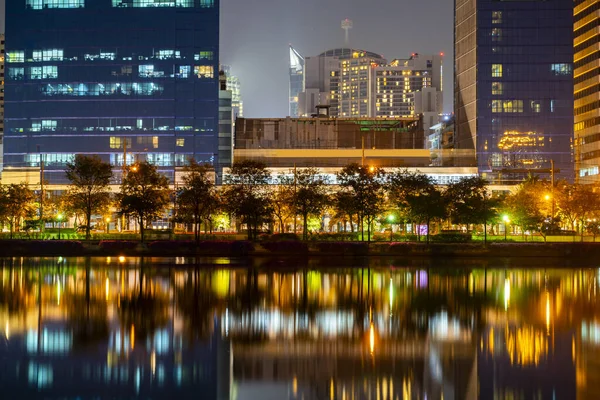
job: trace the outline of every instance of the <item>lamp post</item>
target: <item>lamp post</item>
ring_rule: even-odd
[[[504,236],[505,243],[507,240],[507,226],[510,221],[508,216],[506,215],[503,216],[504,228]]]
[[[62,239],[61,238],[61,232],[60,234],[61,226],[61,222],[63,218],[63,215],[59,213],[56,218],[57,218],[58,224],[58,240]]]
[[[393,224],[395,220],[395,216],[393,215],[389,215],[387,219],[390,224],[390,244],[393,240]]]

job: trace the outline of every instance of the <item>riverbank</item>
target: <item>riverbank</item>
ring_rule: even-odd
[[[401,257],[450,258],[514,258],[554,258],[600,260],[600,243],[489,243],[485,245],[481,243],[388,243],[376,242],[372,243],[360,242],[281,242],[276,245],[255,243],[244,241],[205,241],[198,243],[190,241],[157,241],[143,244],[135,241],[112,241],[90,242],[47,240],[0,240],[0,257],[31,256],[148,256],[156,257],[167,256],[260,257],[346,257],[350,258],[361,257]]]

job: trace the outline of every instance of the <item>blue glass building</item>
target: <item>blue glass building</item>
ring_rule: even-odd
[[[518,181],[529,173],[548,177],[553,160],[563,178],[573,179],[572,141],[573,137],[573,2],[565,0],[527,1],[455,0],[455,86],[456,148],[475,151],[480,174],[493,181]]]
[[[128,164],[147,159],[172,177],[175,166],[184,165],[189,157],[218,166],[218,98],[219,0],[11,0],[6,3],[6,64],[4,170],[28,167],[38,168],[42,159],[46,172],[45,179],[52,183],[64,182],[63,166],[77,154],[97,154],[120,170],[125,157]]]

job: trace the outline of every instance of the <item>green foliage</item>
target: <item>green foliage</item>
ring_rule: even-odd
[[[190,159],[184,170],[186,174],[183,179],[184,186],[177,192],[177,201],[176,218],[180,221],[193,224],[195,238],[198,243],[200,240],[200,226],[203,221],[207,221],[212,225],[212,217],[218,210],[220,205],[218,196],[213,182],[208,174],[212,170],[212,166],[198,164],[195,160]]]
[[[90,240],[90,232],[91,218],[92,214],[105,210],[108,206],[111,200],[111,196],[109,190],[109,186],[112,175],[112,168],[110,164],[103,161],[97,155],[89,156],[77,154],[73,162],[67,164],[66,173],[67,178],[70,182],[70,186],[64,201],[64,207],[59,206],[59,208],[64,208],[74,212],[83,214],[86,228],[86,239]]]
[[[0,215],[4,221],[8,223],[10,230],[10,238],[12,239],[14,230],[20,228],[21,220],[33,217],[35,213],[34,202],[34,194],[25,182],[20,184],[11,184],[0,189]]]
[[[268,187],[270,176],[265,164],[251,160],[234,163],[231,169],[222,194],[224,209],[231,214],[239,218],[241,222],[246,224],[248,228],[248,240],[257,239],[259,227],[265,223],[270,221],[273,213],[273,209],[270,201]]]
[[[161,215],[165,210],[170,202],[168,183],[168,179],[163,175],[158,172],[155,166],[147,162],[137,163],[128,168],[127,174],[123,180],[121,191],[118,197],[120,208],[120,213],[124,215],[132,215],[137,219],[140,226],[141,241],[144,242],[144,233],[147,224]]]
[[[293,186],[293,190],[290,196],[291,204],[295,214],[299,214],[303,219],[303,238],[305,241],[308,237],[309,227],[309,217],[319,217],[322,211],[325,207],[329,199],[327,192],[326,183],[319,173],[319,170],[315,168],[307,168],[305,169],[298,169],[293,171],[294,179]],[[320,227],[320,223],[317,225]]]
[[[440,233],[435,235],[431,237],[432,242],[453,243],[467,243],[472,241],[472,235],[464,233]]]
[[[398,171],[391,176],[390,181],[390,197],[396,206],[407,219],[420,223],[426,223],[427,227],[427,239],[429,242],[429,237],[430,225],[433,220],[445,218],[447,214],[447,199],[444,195],[435,185],[431,178],[424,174],[417,173],[413,173],[406,171]]]
[[[337,175],[338,183],[340,187],[340,192],[344,194],[336,198],[336,203],[340,206],[340,200],[348,201],[349,205],[347,207],[342,205],[342,209],[349,215],[351,215],[349,211],[354,211],[358,218],[359,224],[361,227],[361,236],[364,241],[364,225],[366,222],[367,228],[367,239],[370,240],[371,228],[372,224],[376,218],[383,210],[385,198],[385,172],[380,168],[361,166],[357,164],[350,164],[342,169]]]

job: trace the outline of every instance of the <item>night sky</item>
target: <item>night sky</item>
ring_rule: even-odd
[[[408,57],[413,51],[423,54],[444,52],[446,56],[444,66],[444,111],[451,112],[452,105],[453,1],[445,0],[221,0],[221,63],[232,65],[234,73],[241,78],[245,117],[285,117],[288,110],[288,46],[290,42],[303,56],[314,56],[325,50],[344,46],[344,33],[340,26],[342,18],[350,18],[355,22],[350,34],[350,46],[383,54],[389,60]],[[4,32],[4,18],[1,18],[0,30]],[[3,11],[5,0],[0,0],[0,6]]]

